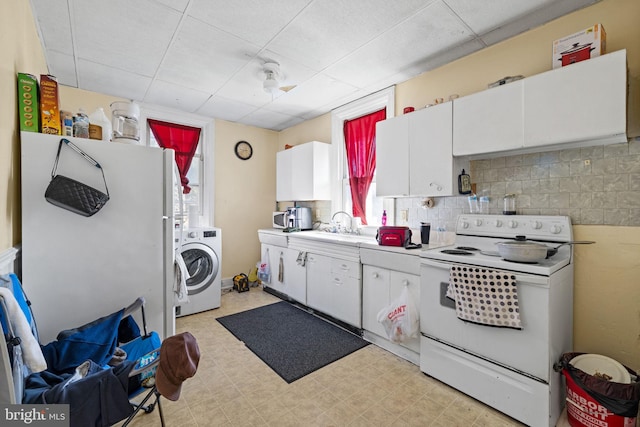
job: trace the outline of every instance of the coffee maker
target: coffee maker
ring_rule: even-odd
[[[287,228],[291,231],[298,230],[312,230],[312,221],[311,208],[307,207],[288,207],[286,211],[287,224]]]

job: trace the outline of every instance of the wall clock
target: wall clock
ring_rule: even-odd
[[[235,144],[235,148],[234,148],[236,156],[240,159],[243,160],[247,160],[252,157],[253,151],[252,147],[249,142],[245,141],[240,141]]]

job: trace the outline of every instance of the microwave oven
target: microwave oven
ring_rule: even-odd
[[[273,216],[272,227],[275,228],[281,228],[283,229],[288,227],[287,223],[288,219],[287,216],[287,212],[273,212]]]

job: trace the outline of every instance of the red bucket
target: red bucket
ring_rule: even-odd
[[[636,418],[625,417],[616,415],[600,404],[583,389],[574,382],[566,369],[562,371],[566,379],[566,391],[567,413],[569,424],[573,427],[636,427]]]
[[[579,353],[566,353],[561,357],[562,372],[566,381],[566,404],[568,422],[573,427],[635,427],[640,397],[640,383],[629,383],[629,374],[636,376],[635,372],[605,356]],[[578,366],[585,368],[584,364],[579,365],[577,357],[581,355],[582,361],[597,359],[608,359],[618,366],[627,378],[608,380],[581,370]],[[575,366],[570,362],[575,358]],[[616,373],[610,371],[615,379]],[[592,365],[588,370],[593,370]],[[604,372],[599,370],[595,372]]]

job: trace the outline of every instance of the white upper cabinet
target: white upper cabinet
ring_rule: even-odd
[[[276,201],[297,201],[330,200],[329,161],[330,145],[323,142],[313,141],[308,143],[298,145],[286,150],[278,152],[276,161],[277,169],[276,174],[277,180]]]
[[[411,114],[400,116],[377,122],[376,127],[376,196],[409,196],[409,158],[408,154],[409,150],[409,118]]]
[[[626,115],[627,73],[626,50],[621,50],[524,79],[524,147],[531,147],[580,142],[609,143],[626,142]]]
[[[460,156],[489,153],[521,148],[523,144],[523,79],[454,100],[453,105],[453,156]]]
[[[452,153],[452,102],[448,102],[410,113],[409,128],[409,194],[424,196],[447,196],[457,194],[457,188],[454,184],[458,177],[454,172],[454,161]]]
[[[449,196],[457,193],[454,183],[454,160],[452,154],[452,103],[448,102],[389,119],[378,123],[376,131],[377,169],[376,175],[377,189],[376,196]]]

